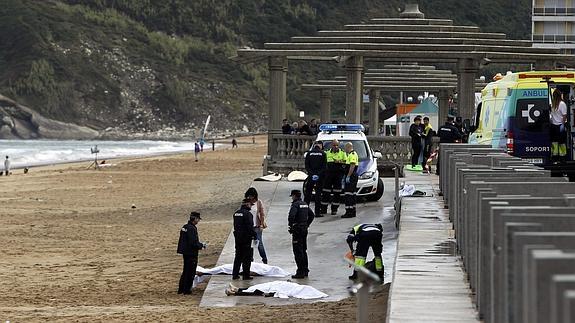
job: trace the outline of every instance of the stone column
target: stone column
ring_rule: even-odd
[[[269,110],[268,133],[268,154],[273,157],[276,154],[277,148],[271,137],[275,134],[281,134],[282,121],[286,116],[286,89],[287,75],[288,61],[286,57],[269,57],[268,61],[269,77],[269,89],[268,106]]]
[[[370,99],[369,106],[369,135],[374,136],[378,135],[379,127],[379,108],[380,90],[375,89],[371,89],[369,93],[369,101]]]
[[[458,87],[457,85],[458,93],[458,114],[463,120],[467,119],[471,120],[474,114],[475,102],[475,77],[479,69],[479,63],[477,60],[469,59],[459,59],[457,72],[458,76]]]
[[[347,80],[346,85],[346,121],[349,123],[361,123],[361,117],[363,97],[362,84],[362,75],[364,68],[364,58],[361,56],[355,56],[349,58],[346,63]]]
[[[449,91],[447,90],[440,90],[438,98],[439,102],[438,123],[438,127],[442,126],[445,122],[447,118],[449,107]]]
[[[320,115],[321,123],[326,123],[331,122],[331,107],[332,91],[328,89],[322,89],[320,93]]]

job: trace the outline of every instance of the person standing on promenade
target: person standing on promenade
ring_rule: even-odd
[[[250,199],[253,205],[252,204],[251,212],[253,216],[254,228],[257,237],[258,243],[258,251],[263,263],[267,265],[268,261],[267,256],[263,242],[263,231],[267,226],[265,219],[265,214],[264,207],[262,201],[258,197],[258,192],[254,187],[250,187],[245,193],[244,195],[246,199]]]
[[[345,144],[346,158],[346,165],[344,181],[345,201],[345,207],[346,211],[342,218],[349,218],[356,217],[356,200],[358,177],[357,170],[359,163],[359,158],[357,153],[353,149],[353,145],[350,141]]]
[[[452,143],[461,142],[462,135],[458,129],[454,124],[454,119],[452,116],[448,116],[445,124],[439,128],[437,134],[440,139],[440,143]],[[438,155],[437,163],[436,168],[436,174],[439,175],[440,173],[440,160]]]
[[[321,201],[322,185],[327,165],[326,153],[321,148],[322,143],[318,141],[314,143],[313,149],[306,154],[305,161],[305,166],[308,176],[306,183],[304,201],[309,205],[311,202],[313,192],[315,189],[315,197],[314,199],[316,216],[321,217]]]
[[[414,123],[410,125],[409,134],[411,138],[412,149],[411,166],[412,171],[417,168],[418,162],[422,149],[422,144],[423,130],[421,124],[421,117],[417,115],[414,119]]]
[[[423,159],[422,164],[424,171],[424,173],[427,166],[427,161],[429,158],[431,154],[433,146],[433,144],[432,140],[435,135],[435,132],[431,126],[429,116],[428,118],[427,116],[423,118],[423,138],[424,142],[423,149]]]
[[[301,190],[292,190],[290,194],[292,201],[288,217],[288,231],[292,236],[292,247],[296,264],[297,266],[296,274],[291,276],[294,279],[300,279],[308,277],[309,272],[307,252],[307,241],[308,229],[314,218],[314,214],[306,203],[301,200]]]
[[[243,280],[249,280],[253,279],[250,275],[250,270],[253,254],[252,241],[257,240],[257,235],[254,229],[253,216],[250,211],[253,204],[250,199],[244,199],[240,208],[234,213],[233,224],[234,226],[235,254],[232,273],[232,279],[236,280],[240,278],[240,265],[242,268],[242,272]]]
[[[336,215],[340,204],[342,188],[342,179],[344,175],[344,168],[346,159],[346,155],[344,151],[340,149],[338,140],[334,139],[331,144],[331,148],[326,152],[327,164],[327,169],[324,178],[322,192],[322,204],[321,213],[326,215],[328,207],[331,201],[331,214]]]
[[[177,249],[177,253],[183,255],[183,270],[179,282],[178,294],[182,294],[187,295],[191,294],[191,290],[198,262],[198,254],[199,250],[205,249],[207,244],[200,242],[197,230],[197,225],[201,219],[199,212],[191,212],[188,223],[183,226],[180,231],[180,235]]]

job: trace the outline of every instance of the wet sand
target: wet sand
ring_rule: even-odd
[[[198,307],[204,284],[190,296],[176,295],[182,257],[175,253],[180,226],[187,221],[190,210],[200,210],[203,220],[198,227],[201,239],[209,242],[209,248],[200,254],[200,265],[210,267],[215,264],[231,228],[231,215],[239,204],[245,190],[254,178],[261,175],[261,160],[266,151],[265,136],[259,136],[256,144],[240,144],[239,149],[205,152],[196,164],[192,154],[187,154],[129,160],[107,161],[113,165],[97,171],[86,169],[87,163],[35,168],[27,175],[18,174],[8,177],[0,177],[0,296],[0,321],[136,321],[173,321],[177,320],[215,322],[238,320],[287,322],[305,319],[312,321],[353,321],[355,317],[355,298],[337,302],[275,307],[253,306],[211,309]],[[385,314],[386,292],[385,288],[372,303],[373,322],[380,322]]]

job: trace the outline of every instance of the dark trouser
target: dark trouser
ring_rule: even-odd
[[[551,162],[560,161],[564,161],[566,157],[567,153],[567,149],[566,145],[567,139],[566,133],[560,131],[560,125],[550,124],[550,132],[551,150],[550,148],[551,154]]]
[[[327,213],[327,209],[329,204],[331,203],[331,212],[337,212],[341,201],[342,183],[343,171],[339,170],[328,170],[325,175],[323,187],[322,192],[322,202],[321,200],[322,207],[321,209],[322,213]]]
[[[250,277],[250,271],[251,263],[253,256],[253,250],[251,247],[252,239],[250,236],[246,236],[246,233],[242,233],[234,232],[235,244],[235,254],[233,266],[232,277],[238,277],[240,273],[240,265],[243,270],[243,277]]]
[[[245,291],[249,288],[239,288],[237,292],[234,293],[235,296],[258,296],[273,297],[275,294],[275,292],[269,293],[264,293],[263,291],[259,290],[256,289],[256,290],[252,292],[249,292]]]
[[[414,143],[412,141],[412,153],[411,164],[412,166],[416,166],[418,163],[419,155],[420,157],[422,147],[420,142]]]
[[[366,258],[370,247],[371,247],[374,254],[374,258],[375,268],[381,278],[383,275],[383,268],[382,253],[383,249],[382,242],[382,233],[379,231],[367,231],[365,232],[361,232],[357,238],[358,243],[357,244],[354,256],[355,256],[355,264],[359,266],[364,266],[366,262]]]
[[[309,206],[312,198],[312,193],[314,189],[315,191],[314,201],[315,205],[315,214],[320,214],[321,204],[321,195],[323,184],[322,186],[323,176],[316,174],[320,177],[316,182],[311,179],[314,174],[309,174],[306,184],[304,200]]]
[[[183,270],[180,278],[179,283],[178,293],[190,293],[193,283],[194,278],[196,273],[196,269],[198,261],[198,253],[190,255],[183,255]]]
[[[307,227],[301,226],[295,226],[292,232],[292,243],[293,251],[297,268],[296,274],[301,275],[307,275],[309,271],[308,267],[307,246],[307,237],[308,231]]]
[[[345,205],[346,213],[344,214],[355,216],[356,212],[356,202],[357,186],[358,178],[357,174],[353,174],[350,179],[350,183],[345,183]]]

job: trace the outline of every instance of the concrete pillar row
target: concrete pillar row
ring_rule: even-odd
[[[380,90],[375,89],[371,89],[369,93],[369,97],[370,101],[369,106],[369,135],[373,136],[378,135],[379,125],[379,108]]]
[[[320,117],[321,123],[326,123],[331,121],[331,109],[332,91],[328,89],[322,89],[320,92]]]
[[[363,97],[362,82],[364,67],[364,58],[361,56],[352,56],[346,62],[346,71],[347,75],[346,90],[346,121],[349,123],[361,123],[361,116]]]
[[[286,118],[287,82],[287,78],[288,62],[287,57],[272,57],[274,56],[268,58],[269,80],[268,113],[269,117],[268,126],[268,154],[273,156],[277,148],[272,138],[274,134],[281,134],[282,120]]]
[[[474,114],[475,102],[475,77],[479,70],[479,61],[472,59],[459,59],[457,66],[458,84],[457,88],[458,92],[458,114],[463,120],[467,119],[471,120]]]
[[[449,109],[449,94],[450,94],[448,90],[441,90],[438,97],[439,103],[438,121],[438,125],[439,127],[443,125],[446,121]]]

